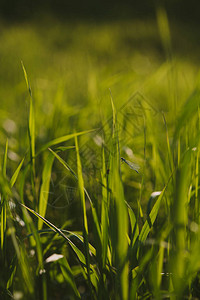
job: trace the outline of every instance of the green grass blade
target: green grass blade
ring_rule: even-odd
[[[90,197],[85,187],[84,186],[84,191],[90,203],[92,209],[92,213],[94,222],[96,229],[97,234],[99,239],[100,239],[100,227],[97,215],[96,210]],[[66,169],[78,180],[78,176],[76,174],[68,164],[56,153],[51,149],[49,147],[49,150],[58,160],[64,167]]]
[[[32,94],[30,86],[28,79],[27,73],[25,68],[23,62],[21,61],[22,68],[23,70],[26,83],[28,91],[29,91],[30,97],[32,97]]]
[[[58,262],[60,266],[63,276],[65,279],[67,283],[72,289],[74,292],[75,296],[77,299],[81,299],[80,293],[79,292],[76,286],[76,285],[72,271],[66,258],[62,257],[64,258],[59,259]]]
[[[15,251],[21,271],[22,275],[22,280],[23,278],[22,284],[24,284],[25,292],[27,289],[29,293],[32,294],[34,291],[33,277],[31,272],[30,271],[30,267],[29,262],[26,251],[24,245],[19,243],[17,238],[15,228],[11,220],[9,218],[9,230]]]
[[[42,176],[42,183],[40,191],[39,204],[39,214],[43,217],[45,217],[47,207],[49,192],[50,183],[52,166],[54,161],[54,155],[51,154],[53,153],[49,153],[44,166]],[[41,228],[42,230],[43,222],[40,218],[38,221],[38,227],[39,231]]]
[[[117,275],[115,279],[117,299],[128,299],[128,272],[129,274],[127,258],[128,254],[128,223],[128,215],[127,206],[125,200],[123,188],[120,173],[120,158],[119,147],[118,132],[118,128],[117,118],[113,116],[113,122],[115,122],[113,125],[113,137],[111,143],[111,147],[110,168],[110,172],[109,176],[111,191],[112,191],[110,203],[111,213],[110,219],[112,252],[114,267],[116,267],[117,271]],[[113,113],[115,116],[115,110],[113,107]]]
[[[195,176],[195,221],[196,221],[198,225],[200,220],[200,215],[199,213],[200,209],[198,193],[199,177],[199,149],[197,149],[196,159]]]
[[[111,90],[112,89],[109,89],[110,93],[110,98],[112,107],[112,111],[113,115],[112,113],[113,119],[113,136],[115,132],[116,120],[116,110],[114,104],[112,95]]]
[[[1,249],[3,249],[4,245],[4,237],[6,229],[7,210],[7,197],[6,193],[4,196],[2,193],[1,198]],[[7,162],[8,144],[8,140],[7,138],[5,149],[3,163],[2,171],[3,179],[6,180],[6,176]]]
[[[141,242],[145,242],[148,235],[154,223],[158,213],[160,206],[162,200],[167,186],[165,186],[155,203],[150,213],[148,218],[145,222],[140,233],[139,237],[139,241]]]
[[[1,210],[1,249],[3,249],[4,245],[4,241],[5,237],[4,237],[6,229],[7,212],[7,202],[4,198],[3,200],[3,195],[1,199],[1,200],[3,204]]]
[[[92,288],[90,274],[90,258],[89,251],[88,232],[88,226],[86,209],[85,194],[83,178],[82,173],[82,167],[80,159],[79,150],[78,144],[77,137],[75,137],[75,142],[77,157],[77,170],[78,178],[79,190],[80,194],[82,211],[83,225],[83,234],[84,240],[85,256],[86,260],[87,276],[90,289],[91,293],[92,292]]]
[[[131,246],[133,247],[139,235],[139,227],[134,213],[130,206],[128,204],[128,212],[130,220],[131,228],[132,237],[131,238]]]
[[[64,167],[66,169],[78,180],[78,178],[76,174],[64,160],[55,152],[51,149],[49,147],[49,150],[58,160]]]
[[[8,140],[7,138],[6,145],[4,154],[3,165],[2,172],[4,177],[6,178],[6,174],[7,162],[8,146]]]
[[[184,292],[182,287],[184,283],[184,279],[186,271],[186,267],[187,257],[185,252],[187,247],[186,240],[187,236],[188,214],[187,206],[188,202],[188,191],[190,183],[191,177],[191,157],[192,151],[188,150],[185,154],[181,162],[176,174],[176,185],[174,197],[174,201],[172,209],[172,221],[174,228],[173,242],[174,244],[174,251],[171,258],[173,277],[173,282],[176,294],[181,300]]]
[[[141,242],[145,242],[146,239],[154,223],[158,213],[160,206],[162,200],[167,187],[174,173],[174,171],[173,170],[169,178],[167,183],[163,189],[161,193],[155,203],[150,213],[149,214],[148,218],[143,226],[139,236],[139,241]]]
[[[41,149],[37,152],[36,156],[40,154],[43,151],[50,147],[67,141],[77,136],[78,136],[89,133],[95,131],[95,129],[91,130],[88,130],[80,132],[67,135],[60,137],[50,141],[41,147]]]
[[[107,180],[106,176],[107,174],[104,149],[103,148],[102,159],[102,165],[103,165],[101,177],[102,179],[102,195],[101,214],[101,231],[102,247],[101,252],[102,250],[102,268],[105,268],[108,250],[108,238],[109,234],[108,230],[109,220],[108,213],[109,205],[108,201],[109,201],[108,197]]]
[[[13,187],[18,177],[20,171],[22,167],[25,157],[21,160],[21,161],[19,165],[13,175],[10,181],[11,188],[12,187]]]
[[[20,204],[21,206],[25,208],[33,214],[38,218],[42,219],[43,222],[50,228],[55,232],[57,233],[65,239],[69,244],[73,250],[82,266],[86,267],[86,263],[85,258],[83,254],[74,244],[61,230],[45,218],[41,216],[35,211],[32,209],[21,203]]]
[[[30,96],[30,100],[29,117],[29,125],[28,130],[29,136],[30,152],[30,156],[32,168],[33,174],[35,177],[35,114],[33,102],[32,94],[30,85],[28,79],[27,73],[25,68],[23,64],[23,62],[21,62],[27,87]]]

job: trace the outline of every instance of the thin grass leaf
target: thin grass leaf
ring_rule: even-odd
[[[54,139],[50,141],[41,147],[39,151],[37,152],[36,156],[37,156],[42,152],[48,148],[55,145],[65,142],[77,136],[78,136],[92,132],[96,130],[97,129],[92,129],[94,130],[89,130],[80,132],[67,135]]]
[[[68,238],[74,237],[80,242],[83,244],[84,243],[84,239],[82,235],[78,232],[66,230],[64,229],[60,229],[65,235],[66,233]],[[49,233],[56,233],[55,230],[54,230],[50,228],[46,228],[41,230],[36,230],[27,235],[26,238],[29,238],[35,235],[34,234],[36,231],[38,234]],[[96,250],[90,243],[89,246],[91,255],[96,256]],[[44,255],[49,249],[49,244],[48,246],[44,251]]]
[[[107,186],[107,180],[106,176],[107,172],[106,168],[105,155],[104,150],[103,148],[102,157],[102,164],[103,166],[101,175],[102,181],[102,195],[101,214],[101,238],[102,248],[99,250],[101,250],[102,262],[102,269],[104,269],[106,264],[107,257],[108,251],[108,238],[109,234],[108,230],[109,220],[108,214],[109,204],[109,198]]]
[[[3,249],[4,245],[4,241],[5,237],[4,237],[6,230],[7,211],[7,197],[6,193],[4,196],[2,193],[1,198],[1,249]],[[8,140],[7,138],[5,149],[3,162],[2,173],[4,180],[6,180],[6,176],[7,162],[8,144]]]
[[[111,89],[109,87],[110,97],[112,107],[113,119],[113,136],[115,132],[116,118],[116,111],[113,100]]]
[[[6,173],[7,165],[7,161],[8,147],[8,140],[7,138],[6,143],[4,155],[3,164],[2,173],[5,178],[6,178]]]
[[[39,271],[44,269],[43,252],[41,243],[38,232],[37,231],[34,223],[31,217],[28,212],[28,211],[23,209],[22,211],[23,215],[23,219],[26,225],[28,232],[32,232],[33,234],[31,235],[34,235],[30,237],[30,243],[32,247],[36,247],[36,250],[38,262],[37,273],[41,272]],[[24,169],[23,175],[20,181],[20,189],[21,199],[23,203],[23,188],[26,175],[29,168],[29,165],[27,165],[25,171]],[[43,274],[41,279],[42,283],[43,299],[46,300],[47,298],[47,287],[46,276],[47,275]]]
[[[196,159],[195,176],[195,221],[196,221],[198,225],[200,220],[200,215],[199,213],[200,209],[198,193],[199,176],[199,149],[197,150]]]
[[[112,121],[116,123],[113,127],[113,137],[111,141],[111,148],[110,165],[109,184],[112,192],[111,197],[110,204],[111,214],[110,218],[111,234],[111,241],[112,247],[111,252],[113,263],[117,270],[117,275],[115,279],[117,288],[117,299],[128,299],[128,265],[127,261],[128,245],[128,216],[127,207],[125,201],[123,188],[121,179],[120,174],[120,154],[118,134],[117,121],[116,115]],[[113,107],[113,114],[115,114],[115,110]]]
[[[175,169],[174,169],[171,174],[169,178],[167,183],[163,189],[161,193],[159,191],[159,196],[149,214],[148,218],[143,226],[139,236],[139,241],[141,242],[145,242],[148,235],[154,223],[158,213],[160,206],[162,200],[165,192],[170,181],[174,173]]]
[[[21,160],[21,161],[19,165],[13,175],[10,181],[11,188],[12,187],[13,187],[18,177],[20,171],[22,167],[25,157]]]
[[[49,153],[44,166],[42,176],[42,185],[40,190],[39,205],[39,214],[43,217],[45,217],[48,200],[50,183],[52,166],[54,161],[55,156],[51,154],[53,153]],[[38,227],[39,231],[41,228],[42,230],[43,222],[40,218],[38,221]]]
[[[83,224],[83,235],[84,239],[85,257],[86,261],[87,275],[89,286],[91,292],[92,294],[92,287],[90,273],[90,258],[89,251],[88,232],[88,226],[86,209],[85,194],[83,178],[82,173],[82,167],[80,159],[79,150],[78,144],[77,137],[75,137],[75,141],[77,157],[77,167],[78,179],[79,189],[81,201]]]
[[[27,73],[25,68],[23,64],[23,62],[21,62],[27,87],[30,96],[30,100],[29,117],[29,124],[28,131],[29,135],[30,153],[30,157],[32,168],[33,176],[35,176],[35,114],[33,102],[31,88],[28,79]]]
[[[85,187],[84,186],[84,191],[90,203],[92,209],[92,213],[95,226],[96,226],[96,230],[99,238],[100,240],[100,227],[97,215],[96,210],[92,201]],[[78,177],[74,171],[60,156],[51,149],[49,147],[49,150],[58,160],[64,167],[66,169],[78,180]]]
[[[28,91],[29,91],[30,97],[32,97],[32,94],[30,86],[28,79],[27,73],[25,68],[23,62],[21,61],[22,68],[23,70],[26,83]]]
[[[133,247],[139,235],[139,227],[134,213],[130,206],[127,203],[128,207],[128,211],[130,220],[131,228],[131,237],[132,235],[131,242],[131,246]]]
[[[167,183],[163,189],[161,193],[159,191],[159,196],[149,214],[148,218],[143,226],[139,236],[139,241],[141,242],[145,242],[148,235],[154,223],[158,213],[160,206],[162,200],[165,192],[170,181],[174,173],[174,170],[173,170],[169,178]]]
[[[82,266],[86,267],[86,263],[85,258],[83,254],[74,244],[62,231],[49,221],[45,218],[41,216],[35,211],[32,209],[21,203],[20,204],[21,206],[25,208],[33,214],[38,218],[42,219],[43,222],[55,232],[57,233],[65,239],[69,244],[71,246],[79,261]]]
[[[8,289],[12,286],[14,277],[16,273],[17,268],[16,257],[17,256],[15,256],[12,261],[10,265],[9,270],[10,274],[8,279],[7,281],[6,288]]]
[[[191,175],[191,157],[192,151],[189,149],[184,155],[183,159],[181,162],[176,174],[176,186],[173,205],[172,221],[174,228],[173,242],[174,244],[175,250],[171,259],[172,269],[174,276],[173,282],[174,286],[177,296],[181,299],[183,296],[184,290],[183,292],[182,286],[184,282],[184,278],[186,271],[186,266],[187,258],[185,253],[187,245],[186,246],[187,229],[186,229],[188,222],[188,212],[187,208],[188,196],[188,189],[190,185]]]
[[[166,185],[159,196],[154,205],[149,215],[147,220],[146,220],[144,225],[143,226],[139,236],[139,241],[141,242],[145,242],[148,235],[154,223],[158,213],[160,206],[162,200],[166,189],[167,185]]]
[[[22,274],[23,281],[25,290],[29,290],[27,291],[31,294],[33,294],[34,290],[33,286],[34,286],[33,282],[33,278],[31,273],[29,263],[25,249],[23,245],[19,243],[15,232],[15,228],[13,225],[11,220],[9,219],[8,225],[9,227],[9,232],[11,236],[11,237],[18,261]]]
[[[19,189],[20,199],[23,205],[24,203],[25,205],[24,200],[24,189],[26,177],[30,169],[30,164],[27,164],[23,171],[22,172],[19,183]],[[34,227],[33,221],[27,210],[22,209],[24,210],[22,210],[23,215],[23,219],[26,225],[27,230],[30,234],[31,230],[32,232]],[[36,241],[32,236],[30,239],[30,243],[31,247],[35,247],[36,243]]]
[[[60,259],[59,258],[58,262],[62,272],[63,276],[65,279],[67,283],[72,289],[74,292],[75,296],[77,299],[81,299],[81,297],[76,285],[72,271],[67,260],[64,257]]]
[[[65,146],[59,146],[61,147],[57,147],[57,148],[53,150],[58,151],[64,151],[72,149],[75,149],[75,146],[69,146],[63,147]]]
[[[5,199],[1,199],[2,202],[3,200],[3,204],[1,210],[1,247],[2,251],[4,247],[4,241],[5,237],[4,237],[6,229],[7,212],[7,201]]]

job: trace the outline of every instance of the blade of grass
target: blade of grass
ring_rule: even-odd
[[[80,293],[79,292],[76,286],[75,280],[74,279],[73,274],[68,262],[64,256],[63,258],[59,259],[58,262],[60,266],[63,276],[68,284],[72,289],[74,292],[75,296],[77,299],[81,299]]]
[[[102,195],[101,214],[101,231],[102,247],[101,251],[102,257],[102,269],[104,269],[105,268],[108,250],[108,226],[109,220],[108,216],[109,202],[109,198],[107,186],[107,179],[106,177],[107,173],[106,166],[104,149],[103,148],[102,157],[102,165],[103,165],[101,177],[102,177]]]
[[[8,146],[8,140],[7,138],[5,149],[4,155],[3,164],[2,172],[4,177],[6,178],[6,174],[7,162]]]
[[[191,177],[191,155],[192,151],[189,149],[184,155],[176,174],[176,186],[175,190],[174,201],[172,209],[172,222],[174,226],[174,230],[173,241],[175,250],[171,254],[171,266],[173,274],[173,280],[174,288],[177,298],[182,298],[184,291],[183,287],[184,283],[184,279],[186,271],[186,260],[187,262],[186,253],[186,239],[187,235],[188,213],[187,207],[188,199],[188,188],[190,183]]]
[[[12,187],[13,187],[18,177],[20,171],[24,162],[25,158],[25,156],[21,161],[19,165],[13,175],[10,181],[11,188]]]
[[[92,213],[94,222],[96,229],[97,235],[98,233],[98,237],[100,240],[100,227],[97,215],[96,210],[92,201],[85,187],[84,186],[84,191],[90,203],[92,209]],[[51,149],[49,147],[49,150],[58,160],[64,167],[66,169],[78,180],[78,176],[76,174],[68,164],[56,153]]]
[[[30,156],[31,164],[32,168],[33,176],[35,176],[35,114],[33,102],[32,94],[30,85],[28,79],[27,73],[25,68],[23,64],[23,62],[21,62],[27,87],[29,93],[30,99],[29,117],[29,123],[28,130],[29,136],[30,152]]]
[[[2,203],[1,208],[1,248],[3,251],[4,243],[6,228],[7,210],[7,195],[2,195],[1,202]],[[8,140],[7,138],[5,149],[3,163],[2,174],[6,181],[6,176],[7,162],[8,144]]]
[[[13,224],[11,219],[9,219],[8,224],[9,228],[9,232],[11,236],[12,241],[14,246],[19,265],[22,273],[23,279],[22,283],[24,283],[24,288],[31,294],[33,294],[34,290],[33,285],[33,279],[32,275],[30,271],[30,267],[29,263],[25,249],[23,245],[19,243],[15,232],[15,228]]]
[[[55,156],[51,154],[53,153],[49,153],[44,166],[42,176],[42,183],[40,191],[39,204],[39,214],[43,217],[45,217],[47,207],[49,192],[50,183],[52,166],[54,161]],[[41,228],[42,230],[43,222],[40,218],[38,221],[38,227],[39,231]]]
[[[161,193],[155,203],[149,215],[147,220],[145,222],[140,233],[139,237],[139,241],[141,242],[145,242],[148,235],[154,223],[158,213],[160,206],[162,200],[166,189],[167,188],[167,184],[163,189]]]
[[[80,132],[67,135],[54,139],[50,141],[41,147],[39,151],[36,153],[36,157],[37,156],[42,152],[48,148],[55,145],[59,144],[63,142],[65,142],[77,136],[78,136],[92,132],[96,130],[97,129],[92,129],[94,130],[88,130]]]
[[[65,239],[69,244],[73,250],[77,257],[79,261],[82,266],[86,267],[86,263],[85,258],[83,254],[74,244],[62,231],[49,221],[45,218],[41,216],[35,211],[32,209],[21,203],[19,203],[21,206],[25,208],[33,214],[38,218],[42,219],[43,222],[55,232],[57,233]]]
[[[118,126],[116,112],[112,98],[111,99],[113,114],[113,133],[111,143],[110,167],[109,182],[112,191],[110,203],[111,207],[110,226],[111,224],[111,239],[112,247],[113,263],[117,270],[117,275],[115,279],[116,299],[128,299],[128,264],[127,260],[128,250],[128,216],[127,207],[125,201],[124,194],[121,177],[120,168],[120,154],[118,134]]]
[[[89,250],[88,233],[88,229],[87,214],[86,209],[85,194],[83,178],[82,173],[82,167],[80,159],[79,150],[78,144],[77,137],[75,137],[75,142],[77,157],[77,168],[78,178],[79,190],[80,194],[82,211],[83,225],[83,229],[84,245],[86,264],[87,274],[88,282],[91,294],[92,295],[93,293],[91,280],[90,273],[90,259]]]
[[[174,169],[171,174],[166,185],[165,186],[162,191],[155,203],[149,215],[147,220],[146,220],[144,225],[143,226],[139,236],[139,241],[141,242],[145,242],[146,239],[154,223],[158,213],[160,206],[162,200],[165,192],[170,181],[174,173],[175,169]]]

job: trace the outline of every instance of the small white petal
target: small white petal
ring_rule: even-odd
[[[64,257],[62,256],[64,255],[58,254],[54,254],[50,256],[44,261],[47,263],[56,261]]]
[[[154,198],[160,195],[161,193],[161,191],[156,191],[152,193],[151,196],[153,198]]]

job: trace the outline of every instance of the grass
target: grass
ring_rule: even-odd
[[[199,170],[200,90],[198,73],[193,61],[186,62],[178,51],[176,56],[172,50],[173,39],[165,12],[161,8],[157,13],[157,24],[150,20],[145,24],[138,21],[121,23],[87,24],[67,24],[54,23],[47,32],[45,26],[30,24],[26,26],[5,27],[3,36],[4,46],[0,43],[0,52],[7,59],[1,70],[2,86],[0,93],[2,101],[0,143],[1,156],[0,173],[1,252],[0,257],[1,268],[0,293],[2,299],[184,299],[199,299],[199,251],[200,241],[199,218]],[[121,157],[140,166],[139,174],[122,162]],[[23,61],[22,67],[16,62],[19,55]],[[46,39],[42,40],[43,32],[47,33]],[[16,47],[20,39],[22,44]],[[137,44],[137,50],[132,46]]]

